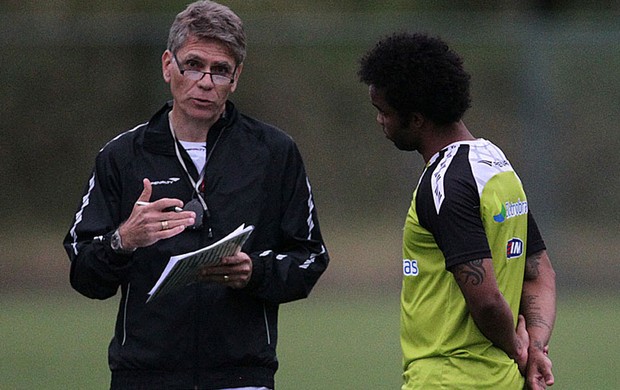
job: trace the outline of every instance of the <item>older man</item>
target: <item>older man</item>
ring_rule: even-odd
[[[114,296],[120,287],[121,296],[114,335],[108,349],[112,388],[179,389],[274,389],[274,375],[279,365],[276,357],[278,304],[307,297],[330,260],[322,239],[310,184],[299,151],[290,137],[277,128],[241,114],[228,99],[237,88],[246,53],[245,36],[241,20],[228,8],[210,1],[198,1],[177,15],[170,31],[167,49],[162,56],[163,79],[169,84],[173,100],[165,105],[147,122],[115,137],[101,151],[64,244],[71,261],[70,284],[87,298],[104,299]],[[222,238],[243,223],[256,227],[238,255],[223,258],[219,265],[202,268],[196,274],[197,282],[146,303],[148,294],[172,255],[193,251]]]

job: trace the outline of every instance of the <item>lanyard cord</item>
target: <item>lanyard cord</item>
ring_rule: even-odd
[[[170,130],[173,138],[176,156],[183,168],[193,188],[195,193],[203,208],[207,213],[208,208],[205,200],[201,194],[200,187],[200,183],[204,180],[206,168],[209,156],[207,155],[204,166],[200,174],[198,182],[195,181],[189,172],[183,159],[179,149],[177,139],[173,128],[171,119],[169,114],[168,117]]]

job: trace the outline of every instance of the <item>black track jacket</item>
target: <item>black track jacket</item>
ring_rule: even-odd
[[[274,387],[274,375],[278,365],[276,354],[278,304],[307,297],[330,261],[320,231],[311,189],[300,154],[293,140],[281,130],[238,113],[232,103],[228,102],[225,116],[209,130],[207,142],[207,160],[204,192],[210,215],[205,221],[214,234],[209,238],[207,229],[185,231],[177,236],[137,250],[130,257],[114,253],[109,246],[110,235],[129,215],[143,188],[142,180],[147,177],[153,184],[152,201],[166,197],[189,202],[192,198],[192,186],[176,156],[168,122],[171,103],[166,104],[149,122],[119,135],[100,150],[95,166],[64,244],[71,261],[70,279],[72,287],[89,298],[104,299],[114,296],[120,287],[122,292],[114,335],[109,347],[109,362],[112,373],[112,387],[141,383],[146,388],[213,388],[251,386]],[[242,249],[253,259],[253,274],[247,287],[237,290],[207,283],[195,283],[169,295],[162,296],[146,304],[147,294],[156,282],[170,256],[195,250],[222,238],[243,223],[256,227]],[[186,165],[197,182],[199,174],[181,146]]]

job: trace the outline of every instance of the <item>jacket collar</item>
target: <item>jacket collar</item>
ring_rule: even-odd
[[[168,101],[149,121],[145,132],[144,147],[147,151],[157,154],[171,155],[175,155],[174,143],[170,130],[168,118],[168,114],[172,109],[173,105],[172,101]],[[233,124],[237,119],[239,114],[232,102],[227,101],[224,115],[210,128],[207,137],[207,147],[212,146],[223,130]]]

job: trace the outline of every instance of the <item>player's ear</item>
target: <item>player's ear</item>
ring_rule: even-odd
[[[410,123],[412,127],[417,128],[421,128],[424,124],[426,120],[426,119],[421,113],[415,112],[411,115],[411,119]]]

